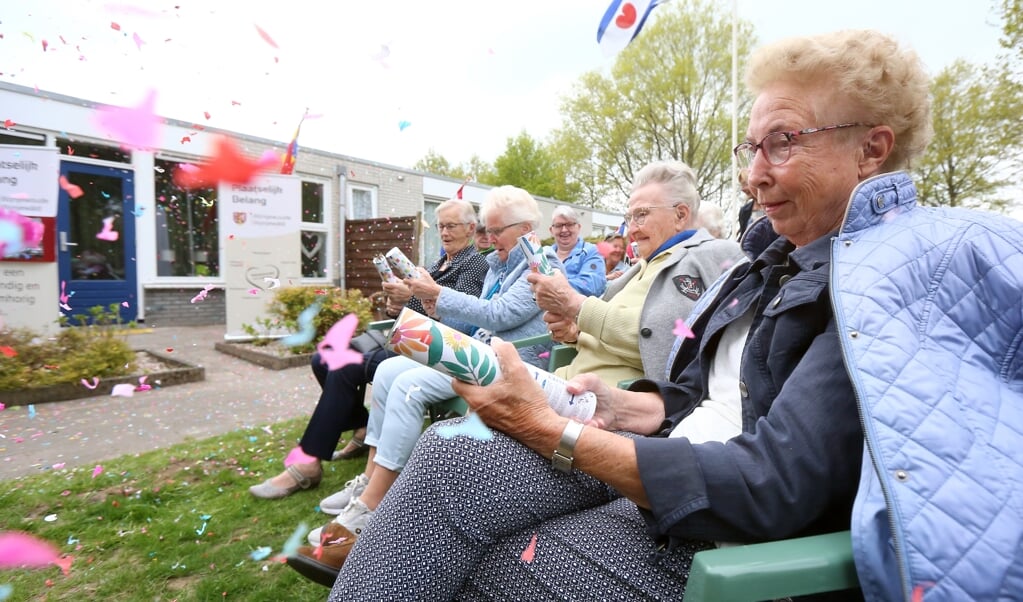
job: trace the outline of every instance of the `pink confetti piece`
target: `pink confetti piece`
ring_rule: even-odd
[[[102,466],[97,464],[94,468],[92,472],[92,478],[94,479],[104,472],[104,470]]]
[[[110,24],[111,29],[115,30],[116,31],[120,31],[121,29],[120,25],[116,22],[111,22],[111,26]]]
[[[15,211],[0,207],[0,257],[11,257],[16,256],[23,250],[38,247],[42,240],[43,230],[42,223],[22,215]]]
[[[529,543],[522,553],[520,557],[521,560],[526,563],[530,563],[534,560],[537,541],[538,534],[534,533]]]
[[[103,230],[96,234],[97,239],[113,242],[118,240],[120,233],[113,229],[113,224],[115,217],[109,217],[103,218]]]
[[[681,319],[677,319],[675,323],[675,327],[673,331],[674,335],[680,338],[696,339],[695,335],[688,325]]]
[[[15,126],[16,124],[13,120],[9,119],[5,119],[4,122],[4,127],[8,129],[9,129]]]
[[[133,384],[117,384],[112,388],[111,395],[112,396],[132,397],[135,390]]]
[[[129,108],[109,106],[101,107],[95,114],[95,120],[98,126],[122,144],[122,148],[144,150],[158,147],[160,119],[155,113],[156,91],[152,88],[138,106]]]
[[[358,317],[354,314],[348,314],[332,326],[325,335],[323,339],[317,346],[322,361],[331,372],[343,366],[363,362],[362,354],[349,348],[350,341],[353,333],[358,324]]]
[[[65,467],[66,463],[62,462],[61,463],[57,463],[52,465],[52,469],[57,470],[63,469]]]
[[[128,302],[127,301],[123,301],[120,305],[126,308],[129,308],[130,306]]]
[[[279,49],[279,47],[269,34],[257,25],[254,25],[261,38],[267,43],[275,49]]]
[[[136,45],[138,50],[141,51],[141,46],[146,43],[145,42],[139,35],[137,32],[133,33],[133,40]]]
[[[283,464],[287,467],[297,463],[307,464],[317,462],[318,459],[305,453],[300,446],[295,446],[289,453]]]
[[[99,383],[99,378],[94,376],[91,383],[84,378],[80,381],[82,385],[91,390],[96,389]]]
[[[53,562],[53,564],[61,568],[62,572],[65,576],[69,575],[70,570],[74,557],[72,556],[66,556],[55,559]]]
[[[550,357],[550,353],[549,351],[545,351],[538,354],[538,358],[546,359]]]
[[[59,551],[53,544],[25,533],[10,531],[0,533],[0,567],[7,568],[29,567],[38,568],[47,566],[57,561],[59,557]]]
[[[250,295],[257,295],[260,293],[260,289],[256,288],[251,288],[246,292]]]
[[[66,176],[62,175],[58,179],[60,188],[66,192],[73,200],[83,196],[84,192],[81,187],[70,182]]]
[[[205,300],[208,294],[214,287],[213,285],[207,285],[202,289],[189,301],[193,304]]]
[[[152,386],[146,383],[148,376],[139,376],[139,385],[135,387],[135,391],[147,391],[152,389]]]
[[[0,402],[0,411],[2,411],[6,409],[6,407],[4,403]]]
[[[596,243],[596,247],[599,254],[606,259],[610,254],[614,252],[614,245],[611,244],[605,241],[600,241]]]

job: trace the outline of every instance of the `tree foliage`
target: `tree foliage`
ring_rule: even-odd
[[[492,165],[475,154],[466,162],[454,166],[444,157],[431,148],[424,157],[420,159],[413,165],[413,169],[433,174],[445,176],[463,180],[467,179],[485,184],[497,185],[498,181]]]
[[[565,174],[561,169],[562,164],[553,162],[552,153],[545,145],[535,140],[523,130],[518,136],[508,139],[504,153],[495,160],[494,165],[497,178],[500,183],[513,185],[525,189],[532,194],[568,202],[575,202],[579,195],[579,187],[567,184]]]
[[[1006,186],[1011,185],[1010,174],[1022,166],[1014,150],[1023,132],[1023,91],[1005,70],[994,67],[980,67],[959,59],[934,77],[931,88],[934,137],[916,171],[921,203],[929,205],[963,206],[1003,211],[1008,202],[1002,195]]]
[[[636,171],[654,159],[682,160],[694,169],[702,198],[721,203],[734,184],[731,163],[733,99],[732,92],[732,18],[708,0],[680,0],[660,6],[641,34],[619,54],[608,77],[596,71],[583,75],[562,105],[563,124],[552,136],[551,147],[555,149],[568,177],[580,187],[584,203],[619,210]],[[737,54],[740,66],[745,63],[753,41],[752,26],[745,22],[738,23]],[[750,100],[745,94],[739,100],[740,135],[744,128]]]

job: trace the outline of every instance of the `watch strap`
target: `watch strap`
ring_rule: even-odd
[[[565,473],[571,473],[574,459],[574,452],[576,444],[584,428],[584,424],[573,420],[569,420],[564,429],[561,436],[558,447],[554,452],[552,456],[552,464],[555,469]]]

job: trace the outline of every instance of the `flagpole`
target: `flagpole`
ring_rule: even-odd
[[[732,148],[738,145],[738,86],[737,81],[738,67],[737,44],[737,8],[738,0],[733,0],[732,7],[732,38],[731,42],[732,58]],[[737,160],[733,152],[731,158],[731,171],[730,176],[732,184],[733,197],[729,204],[735,201],[739,196],[739,191],[737,173]]]

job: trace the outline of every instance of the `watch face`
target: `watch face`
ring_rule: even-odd
[[[557,470],[566,473],[570,473],[572,470],[572,466],[573,458],[564,456],[560,452],[560,450],[554,453],[552,457],[552,465]]]

